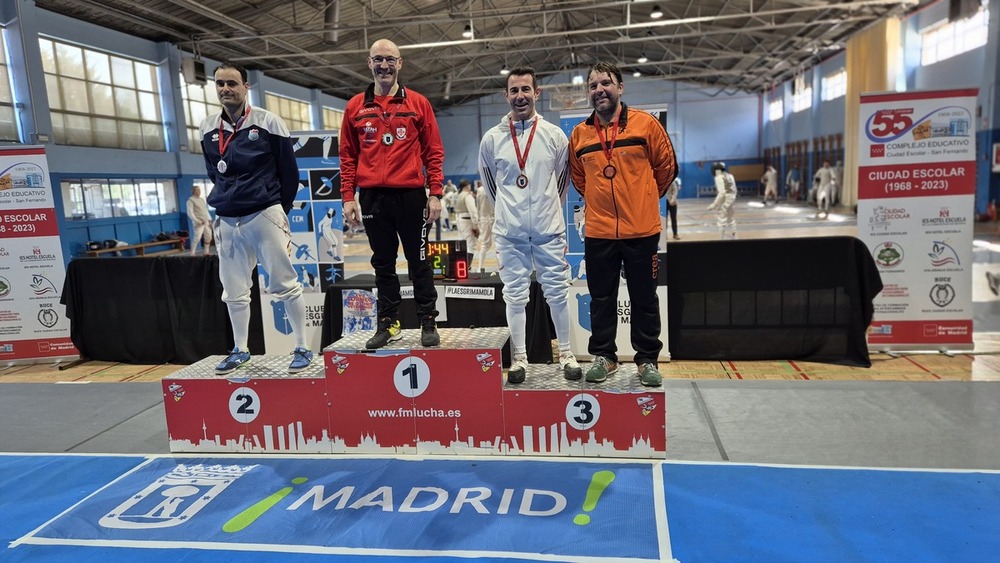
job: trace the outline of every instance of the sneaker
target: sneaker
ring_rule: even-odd
[[[394,321],[390,324],[386,324],[388,319],[384,322],[380,322],[380,326],[374,336],[367,340],[365,348],[371,350],[381,348],[390,342],[397,341],[402,338],[399,320]]]
[[[582,376],[582,369],[579,365],[574,355],[570,352],[562,352],[559,356],[559,363],[563,371],[564,378],[568,380],[579,380]]]
[[[655,363],[646,363],[638,365],[639,376],[641,384],[648,387],[659,387],[662,383],[662,378]]]
[[[436,329],[436,323],[432,320],[425,321],[421,330],[421,345],[425,347],[432,347],[440,345],[440,337]]]
[[[512,363],[508,371],[507,382],[511,384],[520,384],[525,380],[528,363],[525,356],[515,356],[512,361]]]
[[[598,383],[605,381],[609,375],[614,374],[618,369],[617,363],[607,358],[600,356],[596,356],[592,364],[586,375],[586,382]]]
[[[292,351],[293,358],[288,368],[288,373],[293,374],[304,370],[309,366],[313,357],[313,353],[308,349],[301,347],[297,347]]]
[[[234,348],[226,358],[216,366],[215,373],[219,375],[224,375],[230,373],[243,366],[250,363],[251,354],[247,351],[241,351],[237,348]]]
[[[673,237],[674,240],[680,240],[681,238],[678,234],[674,234]]]

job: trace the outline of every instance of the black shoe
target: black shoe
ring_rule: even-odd
[[[440,345],[440,337],[436,329],[436,324],[431,320],[429,321],[425,321],[421,330],[421,345],[425,347],[432,347]]]
[[[382,348],[390,342],[401,340],[402,336],[399,321],[397,320],[389,324],[380,323],[380,326],[374,336],[367,340],[366,345],[366,349],[372,350]]]

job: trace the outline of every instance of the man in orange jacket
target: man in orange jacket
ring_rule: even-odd
[[[571,175],[575,187],[585,201],[585,257],[588,267],[588,287],[591,297],[591,336],[587,350],[595,358],[586,376],[588,382],[601,382],[619,369],[615,339],[618,325],[617,310],[619,272],[624,271],[631,302],[631,338],[641,384],[658,387],[663,382],[656,363],[663,344],[659,338],[661,326],[656,288],[658,273],[657,247],[661,228],[658,202],[678,173],[673,147],[664,126],[649,113],[627,107],[620,99],[623,89],[621,72],[614,64],[599,62],[591,67],[588,77],[589,98],[595,110],[586,121],[576,126],[570,137],[569,155]]]

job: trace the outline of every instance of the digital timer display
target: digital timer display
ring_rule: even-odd
[[[428,242],[426,246],[426,258],[431,268],[435,279],[468,279],[468,255],[465,240],[456,241],[444,241]]]

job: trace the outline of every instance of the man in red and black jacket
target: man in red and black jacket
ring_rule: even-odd
[[[341,134],[340,154],[341,166],[341,189],[344,217],[355,227],[363,220],[373,255],[371,263],[375,271],[378,294],[378,326],[375,335],[367,341],[366,348],[375,349],[401,338],[399,318],[400,286],[396,270],[397,248],[402,244],[414,290],[423,346],[437,346],[440,341],[435,322],[437,294],[433,284],[433,274],[426,260],[425,251],[428,229],[440,216],[443,179],[443,147],[433,110],[425,97],[400,85],[397,78],[403,62],[398,47],[388,39],[379,39],[372,44],[368,61],[374,81],[364,92],[354,96],[346,105]]]

